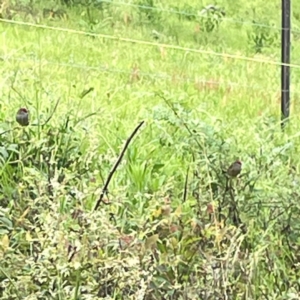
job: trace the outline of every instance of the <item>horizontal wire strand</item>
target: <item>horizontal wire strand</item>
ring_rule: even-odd
[[[185,11],[183,11],[168,9],[154,7],[143,5],[134,4],[126,2],[120,2],[105,0],[100,1],[104,3],[116,5],[121,5],[145,9],[174,14],[181,15],[198,17],[205,18],[209,18],[208,16],[195,14],[196,13],[189,13]],[[290,28],[285,28],[277,27],[261,23],[250,21],[242,21],[235,19],[231,18],[221,17],[220,20],[232,23],[249,25],[254,27],[258,27],[267,28],[274,30],[283,30],[288,29]],[[300,34],[300,31],[291,29],[291,32]]]
[[[76,34],[92,36],[97,37],[124,42],[149,46],[164,47],[170,49],[196,53],[216,56],[235,59],[267,64],[271,65],[282,66],[288,66],[292,68],[300,68],[300,65],[296,64],[290,64],[284,63],[268,60],[257,58],[253,58],[245,56],[218,52],[208,50],[204,50],[173,45],[171,44],[156,43],[148,41],[140,40],[117,36],[105,34],[97,33],[93,33],[80,30],[71,29],[59,27],[50,26],[42,24],[36,24],[28,22],[0,19],[1,22],[32,27],[64,32]]]
[[[180,76],[171,75],[167,73],[158,73],[144,72],[139,70],[137,75],[148,77],[153,79],[178,80],[185,83],[202,84],[227,87],[234,88],[243,88],[251,90],[264,91],[264,92],[275,93],[281,91],[278,89],[266,89],[265,87],[257,85],[247,85],[229,81],[209,80],[203,77],[198,78],[196,74],[194,77],[187,77],[183,78],[179,75]],[[33,62],[37,64],[46,64],[59,66],[63,67],[83,69],[84,70],[89,70],[112,73],[121,74],[125,74],[129,76],[133,75],[133,70],[129,71],[124,69],[110,68],[106,66],[90,66],[82,64],[73,63],[49,61],[50,60],[41,60],[35,59],[28,57],[8,57],[0,57],[4,61]]]

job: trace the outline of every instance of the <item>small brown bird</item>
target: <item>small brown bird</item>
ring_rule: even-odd
[[[16,116],[16,121],[22,126],[28,126],[29,124],[29,111],[25,108],[20,108],[17,113]]]
[[[227,174],[231,177],[237,177],[240,173],[242,169],[242,162],[238,160],[235,161],[235,162],[231,164],[227,170]]]

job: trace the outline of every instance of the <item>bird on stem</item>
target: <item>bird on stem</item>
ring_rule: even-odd
[[[237,177],[240,173],[242,169],[242,162],[240,160],[236,160],[236,161],[232,163],[229,167],[226,172],[230,177]]]
[[[22,126],[28,126],[29,124],[29,111],[25,108],[20,108],[17,113],[16,116],[16,121]]]

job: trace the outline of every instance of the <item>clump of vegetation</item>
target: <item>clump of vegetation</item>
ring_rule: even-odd
[[[280,30],[273,25],[268,23],[269,22],[257,22],[253,21],[253,25],[254,25],[253,29],[252,29],[247,32],[250,44],[254,49],[255,53],[262,53],[263,49],[266,48],[270,48],[277,45],[279,46],[280,42]],[[266,25],[261,25],[264,24]]]
[[[209,5],[201,10],[198,14],[200,27],[204,32],[211,32],[217,29],[218,29],[223,17],[225,17],[225,11],[221,8],[217,6],[211,5]]]

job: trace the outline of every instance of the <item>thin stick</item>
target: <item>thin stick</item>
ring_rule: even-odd
[[[112,178],[124,155],[130,143],[133,138],[137,133],[140,128],[144,123],[144,121],[142,121],[135,129],[129,137],[126,142],[117,160],[110,171],[110,172],[106,180],[99,198],[94,208],[94,211],[96,211],[100,205],[103,200],[104,196],[107,192],[107,189]]]
[[[195,136],[187,125],[185,121],[183,121],[177,112],[174,108],[172,104],[160,93],[157,92],[156,95],[163,99],[165,102],[173,112],[175,116],[179,119],[190,135],[190,136],[194,138],[195,141],[198,145],[201,150],[203,148],[195,137]]]
[[[39,126],[44,127],[52,118],[57,108],[60,101],[60,99],[59,97],[51,113],[47,119],[43,124],[30,124],[33,126]]]
[[[189,171],[189,167],[188,165],[185,181],[184,189],[183,198],[183,202],[182,200],[183,204],[185,202],[187,198],[188,188],[188,179]]]
[[[162,98],[172,111],[174,114],[182,124],[197,144],[200,150],[203,150],[203,148],[199,142],[198,140],[190,129],[186,122],[183,120],[182,119],[174,108],[172,104],[160,93],[156,92],[158,93],[154,93],[159,97]],[[208,160],[210,167],[216,172],[217,176],[219,173],[215,168],[211,161],[210,160],[207,156],[205,152],[203,151],[207,160]]]

